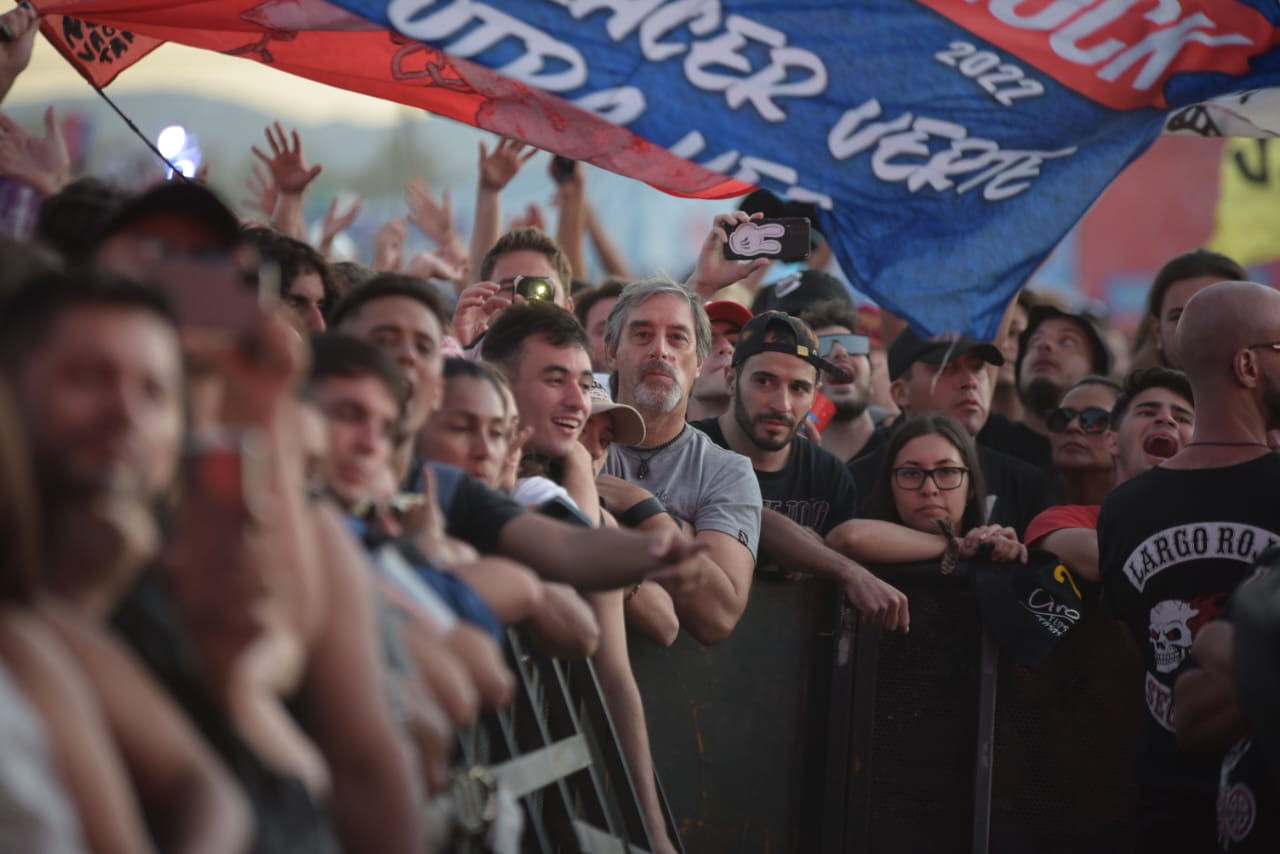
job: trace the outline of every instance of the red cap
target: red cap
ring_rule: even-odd
[[[750,310],[741,304],[732,300],[719,300],[706,303],[705,309],[710,320],[728,322],[740,329],[750,322],[753,316]]]

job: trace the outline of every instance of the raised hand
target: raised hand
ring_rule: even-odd
[[[439,246],[449,245],[454,238],[453,219],[453,211],[450,191],[446,189],[438,201],[427,187],[415,177],[406,184],[404,197],[409,210],[409,221],[425,235]]]
[[[339,207],[340,201],[336,195],[330,205],[322,221],[319,251],[323,254],[327,254],[335,237],[351,225],[359,214],[362,208],[363,201],[356,197],[344,211]]]
[[[35,36],[38,29],[38,16],[29,4],[23,3],[0,16],[0,101],[6,95],[16,77],[28,66],[31,57]]]
[[[440,255],[428,252],[420,252],[412,257],[408,263],[406,272],[410,275],[425,279],[438,279],[458,283],[465,281],[466,271],[465,266],[457,266],[447,261]]]
[[[545,217],[540,207],[535,203],[530,203],[523,214],[514,218],[511,222],[510,229],[525,228],[535,228],[546,233],[546,222]]]
[[[384,224],[375,234],[373,268],[380,272],[400,272],[403,266],[403,249],[407,234],[407,227],[405,218],[395,218]]]
[[[723,252],[729,241],[728,227],[762,218],[762,213],[749,215],[741,210],[730,213],[718,215],[706,239],[702,244],[693,274],[686,282],[686,286],[705,299],[710,299],[719,290],[743,279],[751,274],[768,266],[771,261],[767,258],[757,258],[747,262],[725,258]]]
[[[491,316],[508,302],[497,297],[502,288],[499,284],[492,282],[477,282],[464,289],[460,295],[455,310],[453,321],[453,331],[455,336],[464,347],[468,346],[487,330]]]
[[[251,176],[245,181],[249,196],[241,200],[247,209],[263,214],[269,221],[273,215],[278,197],[278,190],[268,171],[259,163],[253,163]]]
[[[266,166],[279,193],[295,195],[301,195],[307,187],[322,171],[322,166],[318,164],[308,167],[303,156],[301,142],[297,131],[293,129],[288,137],[278,120],[264,130],[272,152],[270,157],[255,145],[251,150]]]
[[[480,156],[479,163],[480,189],[492,192],[501,191],[527,162],[539,151],[535,148],[514,140],[502,138],[491,154],[482,140],[479,144]]]
[[[41,137],[34,136],[6,115],[0,113],[0,173],[30,185],[44,196],[52,195],[62,189],[70,179],[70,159],[65,139],[53,107],[49,107],[44,114],[45,134]]]

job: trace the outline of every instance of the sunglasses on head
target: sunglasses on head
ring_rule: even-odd
[[[837,344],[843,347],[846,352],[851,355],[866,355],[870,353],[869,339],[866,335],[852,334],[830,334],[818,336],[819,346],[819,355],[826,358],[831,354]]]
[[[1110,413],[1105,409],[1098,407],[1087,407],[1082,410],[1069,407],[1061,407],[1050,412],[1046,419],[1046,426],[1051,433],[1064,433],[1075,419],[1079,418],[1082,431],[1088,434],[1099,434],[1108,429],[1110,421]]]

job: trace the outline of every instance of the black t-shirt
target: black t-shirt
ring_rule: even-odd
[[[154,570],[148,570],[122,599],[110,620],[113,631],[122,639],[168,693],[229,769],[254,812],[254,832],[250,850],[255,854],[319,854],[340,850],[328,817],[301,781],[266,764],[240,735],[221,707],[210,699],[200,684],[194,653],[167,590]]]
[[[1179,752],[1172,722],[1172,687],[1187,665],[1191,643],[1202,626],[1221,615],[1232,590],[1250,574],[1258,553],[1280,542],[1280,510],[1275,502],[1275,490],[1280,481],[1280,455],[1270,454],[1248,462],[1222,468],[1179,470],[1157,467],[1117,487],[1103,502],[1098,526],[1099,566],[1104,591],[1117,615],[1128,624],[1143,653],[1145,674],[1141,694],[1145,707],[1142,742],[1139,747],[1137,774],[1147,802],[1158,809],[1162,793],[1202,796],[1203,814],[1184,816],[1191,810],[1179,809],[1187,822],[1212,825],[1212,813],[1222,755]]]
[[[976,441],[982,445],[1018,459],[1047,473],[1053,472],[1052,451],[1048,439],[1020,422],[1015,422],[998,413],[991,413],[984,427],[976,436]]]
[[[857,491],[853,480],[838,458],[807,440],[795,436],[791,443],[791,450],[786,465],[777,472],[754,471],[760,487],[764,507],[777,511],[803,527],[813,530],[824,537],[833,527],[853,517],[857,507]],[[690,422],[719,446],[731,450],[716,417]]]
[[[979,445],[977,449],[989,503],[993,502],[988,518],[991,523],[1012,527],[1022,538],[1030,521],[1049,505],[1049,486],[1047,478],[1042,472],[1020,460]],[[848,469],[856,484],[861,501],[859,513],[866,516],[868,510],[867,503],[875,487],[885,450],[883,446],[871,454],[856,458],[848,464]]]
[[[505,495],[491,489],[468,476],[461,469],[439,463],[430,462],[436,485],[437,498],[445,518],[447,533],[469,544],[482,553],[496,552],[501,531],[509,521],[524,513],[525,509]]]

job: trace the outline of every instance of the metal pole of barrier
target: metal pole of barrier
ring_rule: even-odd
[[[979,709],[975,763],[973,841],[973,854],[988,854],[990,841],[995,714],[999,657],[998,648],[985,627],[981,633],[981,665],[979,689]]]

